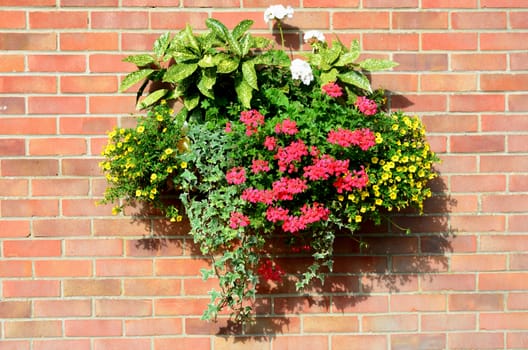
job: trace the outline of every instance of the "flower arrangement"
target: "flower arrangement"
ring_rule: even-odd
[[[191,234],[203,253],[211,258],[211,268],[202,270],[204,278],[218,277],[219,288],[211,291],[211,301],[202,318],[213,320],[222,309],[229,308],[237,321],[246,321],[253,310],[248,302],[256,296],[258,285],[280,282],[285,278],[294,280],[299,291],[317,278],[323,281],[325,274],[332,270],[335,232],[355,233],[363,221],[370,220],[378,224],[387,217],[386,213],[412,207],[422,210],[424,200],[432,195],[427,183],[436,176],[432,166],[439,160],[426,142],[424,128],[419,118],[384,110],[385,97],[382,90],[372,90],[364,72],[389,69],[395,66],[395,62],[379,59],[368,59],[358,62],[360,51],[357,40],[347,47],[337,40],[328,45],[322,32],[306,31],[304,39],[313,49],[303,58],[290,58],[283,48],[275,49],[270,40],[249,34],[252,21],[242,21],[231,31],[221,22],[211,18],[206,21],[209,32],[195,34],[189,26],[171,38],[167,32],[155,42],[153,54],[134,55],[124,59],[138,66],[138,70],[126,76],[121,85],[122,91],[142,82],[138,92],[138,108],[147,112],[138,118],[136,128],[117,128],[109,133],[109,142],[103,153],[105,160],[100,163],[109,184],[102,202],[116,202],[113,212],[118,213],[132,203],[145,202],[155,207],[171,221],[181,221],[185,215],[190,221]],[[278,264],[272,242],[279,238],[286,243],[292,254],[312,255],[313,261],[304,273],[296,274]],[[267,9],[263,20],[276,22],[283,39],[281,21],[293,17],[293,9],[278,5]],[[173,204],[176,197],[182,205]]]

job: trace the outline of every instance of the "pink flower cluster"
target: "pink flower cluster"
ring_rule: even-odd
[[[295,195],[301,193],[307,189],[307,185],[306,180],[298,178],[286,178],[284,177],[279,180],[274,182],[272,185],[272,189],[263,190],[252,188],[248,188],[243,191],[241,198],[251,203],[261,203],[269,205],[275,201],[284,200],[292,200]]]
[[[277,146],[277,139],[274,137],[270,136],[266,136],[264,143],[265,148],[270,151],[273,151]]]
[[[324,154],[322,157],[314,159],[313,165],[306,166],[303,168],[304,172],[303,176],[308,179],[313,181],[320,180],[327,180],[331,176],[340,176],[348,171],[349,164],[349,160],[335,160],[332,156]]]
[[[358,146],[364,151],[368,150],[376,144],[376,138],[374,133],[369,129],[365,128],[352,131],[347,129],[340,128],[337,131],[333,130],[329,132],[327,139],[328,143],[336,144],[343,147],[348,147],[352,145]]]
[[[252,165],[251,169],[254,174],[257,174],[261,172],[267,172],[270,170],[269,165],[269,164],[267,161],[258,159],[254,159],[252,162]]]
[[[363,166],[361,166],[361,170],[353,170],[353,173],[348,172],[344,175],[337,178],[333,185],[336,187],[338,193],[342,193],[345,191],[350,191],[354,189],[363,189],[368,183],[368,176]]]
[[[230,222],[229,226],[234,229],[236,229],[240,227],[245,227],[249,225],[250,223],[250,219],[246,216],[239,212],[232,212],[230,218]]]
[[[246,180],[246,176],[245,169],[242,167],[235,167],[231,169],[226,173],[226,179],[229,184],[236,184],[236,185],[244,183]]]
[[[337,98],[343,95],[343,91],[341,87],[337,84],[334,82],[330,82],[322,86],[323,95],[324,94],[325,94],[331,97]]]
[[[308,149],[302,140],[298,140],[293,142],[289,145],[285,147],[279,147],[279,148],[274,158],[278,160],[279,171],[283,172],[287,171],[290,173],[295,172],[297,169],[294,162],[300,162],[303,156],[308,155]]]
[[[295,135],[298,131],[297,127],[296,122],[289,119],[284,119],[281,123],[277,123],[275,127],[275,132],[278,134],[282,133],[290,135]]]
[[[258,131],[258,127],[263,125],[264,123],[264,117],[261,113],[256,110],[248,110],[250,111],[245,111],[241,112],[241,115],[240,119],[246,126],[246,136],[250,136]]]
[[[304,230],[310,224],[323,220],[328,220],[329,215],[330,211],[322,205],[316,202],[314,202],[312,206],[305,204],[301,209],[301,215],[297,216],[291,215],[283,216],[281,220],[283,221],[282,228],[285,232],[295,233],[299,231]]]
[[[355,104],[358,109],[364,114],[368,116],[373,115],[377,113],[377,106],[375,102],[375,101],[369,99],[363,96],[359,96],[356,101]]]
[[[283,269],[279,265],[275,264],[269,259],[264,259],[261,263],[257,271],[260,276],[266,280],[270,280],[276,282],[280,282],[285,273]]]

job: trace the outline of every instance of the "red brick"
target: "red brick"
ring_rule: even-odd
[[[527,0],[481,0],[481,7],[484,8],[524,8],[528,7],[528,3]]]
[[[84,158],[82,159],[62,159],[61,164],[62,176],[101,176],[102,173],[98,165],[101,159],[88,159]]]
[[[507,137],[508,151],[510,153],[523,153],[528,152],[528,146],[527,139],[525,135],[511,135]]]
[[[360,335],[344,335],[332,336],[332,350],[347,350],[351,349],[358,350],[387,349],[387,337],[384,335],[374,335],[362,334]]]
[[[359,321],[357,316],[332,316],[328,315],[326,316],[307,316],[303,318],[303,332],[308,333],[347,333],[358,332],[359,328]]]
[[[479,290],[488,291],[505,291],[524,290],[528,289],[528,274],[523,272],[509,272],[505,273],[481,273],[479,277]]]
[[[473,271],[477,272],[484,271],[501,271],[506,269],[507,261],[506,259],[507,257],[503,255],[455,255],[451,257],[451,270],[454,272],[458,272]]]
[[[8,72],[12,73],[17,72],[23,72],[25,69],[24,55],[15,55],[1,54],[0,56],[0,60],[2,60],[2,64],[0,67],[0,72]]]
[[[418,7],[418,1],[416,0],[402,0],[397,2],[399,3],[394,3],[393,1],[389,0],[364,0],[363,3],[363,7],[368,8],[413,8]]]
[[[60,134],[67,135],[101,135],[110,130],[116,126],[117,122],[116,118],[112,117],[64,117],[59,119],[59,130]]]
[[[25,155],[25,141],[22,139],[1,139],[0,142],[0,154],[3,156],[18,156]],[[0,189],[0,194],[2,191],[0,187]]]
[[[24,29],[26,26],[26,19],[25,12],[21,11],[13,11],[3,10],[0,14],[0,21],[2,29]]]
[[[28,67],[31,72],[84,72],[86,69],[86,59],[84,55],[68,55],[64,54],[58,55],[50,54],[46,55],[42,54],[42,55],[27,55],[28,63]]]
[[[107,11],[103,12],[95,11],[91,13],[91,29],[147,29],[149,21],[148,15],[150,14],[145,11],[127,11],[111,12]]]
[[[444,311],[447,309],[446,300],[445,296],[439,294],[437,295],[427,294],[421,295],[409,294],[407,295],[401,294],[399,295],[392,295],[390,299],[390,308],[391,312],[419,312],[440,311]]]
[[[482,131],[512,131],[516,132],[528,130],[528,115],[492,114],[494,115],[482,115],[481,120],[482,127]]]
[[[146,350],[150,350],[150,339],[143,339],[139,338],[131,339],[121,339],[115,338],[117,339],[94,339],[94,350],[114,350],[129,349]]]
[[[306,8],[314,7],[331,8],[338,8],[342,7],[347,8],[357,8],[359,5],[359,0],[342,0],[336,3],[335,1],[331,0],[304,0],[303,3],[303,7]],[[291,6],[295,6],[297,5],[293,5]]]
[[[86,317],[92,315],[91,308],[91,300],[35,300],[33,303],[33,317],[56,317],[60,318],[67,317]]]
[[[136,223],[132,223],[129,218],[122,219],[113,218],[109,219],[93,219],[93,234],[97,236],[142,236],[150,234],[150,227],[146,227],[146,225],[139,225]]]
[[[9,321],[4,323],[5,331],[5,338],[30,338],[53,337],[58,337],[62,335],[62,328],[61,321],[49,320],[44,321]]]
[[[507,21],[506,12],[484,12],[457,12],[451,13],[451,24],[453,29],[507,29]]]
[[[160,316],[173,316],[190,315],[201,316],[204,310],[206,310],[208,304],[210,300],[209,297],[201,299],[192,298],[192,299],[187,296],[190,295],[186,293],[184,297],[178,298],[162,299],[158,299],[154,301],[155,309],[155,315]],[[189,280],[186,279],[185,282]]]
[[[503,333],[495,332],[485,333],[487,332],[461,332],[459,333],[455,332],[448,335],[448,348],[461,349],[492,349],[503,348],[504,344],[504,337]]]
[[[135,110],[135,96],[89,96],[89,112],[96,114],[124,114],[133,113]]]
[[[55,195],[62,196],[84,196],[88,195],[90,188],[89,180],[85,179],[63,178],[58,179],[32,179],[32,196],[51,196]]]
[[[63,283],[64,296],[117,296],[121,295],[121,284],[119,280],[111,279],[65,279]]]
[[[518,91],[520,86],[524,86],[528,85],[528,74],[482,74],[480,77],[480,86],[483,91]]]
[[[385,332],[408,331],[418,331],[418,319],[416,315],[404,315],[392,314],[385,316],[386,315],[374,316],[366,316],[362,317],[362,328],[363,332]]]
[[[508,98],[508,110],[512,112],[524,112],[528,111],[528,101],[527,103],[528,94],[518,94],[514,95],[509,95]]]
[[[451,57],[451,63],[453,71],[478,71],[501,70],[505,70],[507,66],[507,55],[500,53],[453,53]]]
[[[61,77],[60,83],[61,85],[61,92],[66,93],[108,93],[117,92],[118,86],[117,77],[113,76],[90,75],[88,76],[67,76]]]
[[[203,12],[189,12],[179,10],[181,11],[171,11],[155,12],[151,13],[151,22],[152,29],[164,29],[183,28],[188,24],[192,26],[193,30],[206,29],[205,22],[207,18],[207,13]],[[220,12],[212,17],[219,20],[230,28],[235,27],[230,25],[226,19],[227,14],[223,12]],[[250,19],[252,13],[243,13],[237,12],[238,16],[242,15],[244,19]],[[241,22],[242,18],[239,18],[237,22]],[[255,25],[251,28],[256,29]]]
[[[475,153],[498,152],[505,152],[505,137],[497,135],[465,135],[463,136],[450,136],[450,151],[457,153]]]
[[[503,232],[506,227],[506,220],[504,216],[498,215],[480,215],[476,221],[474,215],[458,215],[451,217],[451,228],[461,232]]]
[[[175,338],[154,338],[154,350],[176,349],[179,347],[182,349],[191,349],[210,350],[210,338],[198,338],[194,337],[180,338],[173,337]]]
[[[334,30],[341,29],[389,29],[389,24],[390,18],[388,12],[377,11],[371,13],[367,16],[363,13],[355,11],[340,11],[332,13],[332,26]],[[328,42],[332,40],[327,37]]]
[[[39,138],[29,140],[29,155],[34,156],[49,156],[80,155],[86,154],[87,150],[86,140],[79,138]]]
[[[397,90],[400,92],[414,92],[418,91],[418,78],[416,75],[406,74],[389,74],[373,73],[370,78],[371,78],[371,85],[375,87],[380,87],[387,90],[392,91]]]
[[[528,333],[526,332],[516,332],[512,333],[507,333],[507,348],[510,349],[524,349],[528,348]]]
[[[85,97],[69,96],[33,96],[28,98],[28,114],[47,114],[51,115],[58,114],[81,114],[86,112],[86,101]]]
[[[93,319],[88,320],[64,320],[65,335],[68,337],[91,337],[98,336],[96,337],[107,336],[118,336],[122,335],[122,325],[120,320],[111,320]]]
[[[460,50],[465,51],[476,50],[478,46],[478,35],[474,33],[444,32],[446,33],[422,33],[421,41],[423,50],[441,50],[456,51]]]
[[[27,196],[29,187],[28,184],[28,180],[23,179],[12,178],[14,179],[0,179],[0,196],[10,197],[14,197]],[[1,140],[0,143],[1,145]]]
[[[504,192],[506,189],[506,175],[453,175],[451,178],[451,190],[454,192]]]
[[[76,7],[117,7],[118,5],[118,0],[60,0],[61,2],[61,7],[71,7],[69,6]]]
[[[477,76],[474,74],[425,74],[421,76],[420,87],[420,91],[428,92],[431,91],[444,91],[448,92],[453,91],[475,91],[477,87]]]
[[[505,105],[505,96],[503,95],[490,94],[476,95],[473,94],[469,95],[454,95],[450,97],[450,104],[449,109],[453,112],[476,112],[480,111],[485,112],[495,111],[499,112],[504,111]]]
[[[101,299],[95,300],[95,315],[99,317],[110,317],[133,316],[139,317],[142,316],[152,316],[152,300],[134,299],[120,299],[108,298],[106,299]]]
[[[460,274],[438,274],[427,276],[421,277],[421,284],[422,290],[427,291],[446,291],[450,290],[457,291],[471,291],[475,290],[476,286],[476,278],[474,274]]]
[[[506,195],[487,195],[482,197],[482,211],[487,212],[492,212],[496,213],[501,212],[524,212],[528,211],[528,195],[515,195],[510,194]]]
[[[155,274],[161,276],[165,275],[188,276],[200,276],[200,269],[209,269],[211,266],[210,262],[202,260],[196,259],[157,259],[155,266]]]
[[[60,39],[60,48],[64,51],[95,51],[118,50],[118,33],[88,32],[86,33],[62,33]]]
[[[445,115],[431,115],[423,116],[422,119],[427,131],[430,133],[461,133],[474,132],[478,130],[478,115],[453,115],[447,114]]]
[[[130,63],[121,61],[128,55],[116,54],[110,54],[103,53],[99,54],[91,54],[88,59],[89,59],[89,68],[90,72],[95,73],[124,73],[134,71],[136,68],[136,66]]]
[[[498,172],[502,173],[509,172],[528,172],[528,158],[524,156],[506,155],[484,155],[480,157],[480,172]]]
[[[55,339],[51,340],[33,340],[33,350],[69,350],[73,349],[78,350],[91,350],[90,343],[90,339],[81,339],[77,340],[65,339]]]
[[[410,34],[406,33],[398,34],[379,34],[381,33],[371,34],[367,33],[363,35],[363,50],[400,51],[413,51],[418,50],[419,44],[419,36],[416,34]]]
[[[56,131],[56,118],[46,118],[48,117],[38,118],[25,117],[23,118],[0,118],[0,128],[2,129],[2,133],[6,135],[33,135],[54,134]],[[23,114],[25,106],[23,108],[13,112],[13,114]],[[8,110],[15,109],[19,108],[8,102]],[[0,97],[0,103],[3,101]],[[23,99],[19,100],[23,103]]]
[[[58,240],[5,240],[3,243],[3,249],[4,257],[46,257],[61,256],[61,242]]]
[[[65,216],[101,216],[108,215],[109,212],[111,212],[111,204],[97,204],[94,199],[62,199],[62,214]]]
[[[88,277],[92,275],[92,265],[91,261],[85,260],[40,260],[34,262],[35,277]]]
[[[480,33],[480,50],[528,50],[528,41],[524,39],[526,39],[526,34],[522,33],[510,32],[499,32],[495,33]]]
[[[3,93],[55,93],[57,90],[57,81],[55,77],[39,76],[0,76],[0,90]]]
[[[88,12],[72,11],[36,11],[29,13],[29,24],[30,28],[35,29],[82,29],[88,27]]]
[[[31,303],[28,301],[0,301],[0,316],[2,319],[21,318],[27,318],[31,317]]]
[[[452,294],[448,296],[449,300],[449,309],[452,311],[502,311],[504,308],[504,299],[502,294]]]
[[[519,271],[528,269],[528,254],[514,254],[510,256],[510,269],[513,270],[519,270]]]
[[[416,53],[395,53],[393,56],[393,60],[398,63],[398,66],[393,69],[399,71],[409,71],[413,72],[422,71],[426,71],[430,72],[435,71],[444,71],[448,69],[448,57],[446,54],[436,53],[427,53],[420,52]]]
[[[88,236],[91,232],[90,221],[76,218],[77,219],[61,219],[57,218],[55,219],[41,219],[33,221],[33,233],[35,237],[59,237],[82,236]]]
[[[3,349],[1,350],[30,350],[30,341],[28,340],[22,341],[24,340],[3,340],[2,343]]]
[[[328,340],[327,336],[315,336],[303,335],[301,336],[279,336],[274,339],[273,343],[273,349],[280,350],[286,350],[295,348],[299,348],[309,350],[313,350],[317,349],[324,350],[329,349]],[[235,349],[230,345],[225,347],[225,349]],[[268,349],[264,346],[261,346],[262,349]],[[256,346],[252,348],[258,349],[258,347]],[[244,348],[240,348],[241,350]]]
[[[427,314],[421,314],[421,321],[422,331],[451,331],[472,330],[476,330],[476,315],[473,313],[469,314],[461,313],[446,313],[440,314],[431,313]]]
[[[416,30],[431,29],[447,29],[449,20],[448,12],[430,12],[421,10],[417,12],[413,11],[405,12],[392,12],[392,29],[412,29]]]
[[[524,330],[528,329],[528,324],[526,321],[528,318],[528,313],[519,312],[515,313],[481,313],[479,321],[480,325],[480,329],[487,330]]]
[[[59,213],[59,205],[58,200],[50,200],[23,199],[2,200],[0,203],[0,211],[4,217],[21,217],[44,216],[57,216]]]
[[[528,293],[524,293],[520,292],[522,293],[509,293],[507,297],[507,306],[509,310],[528,310]]]
[[[391,349],[395,350],[418,349],[446,349],[446,334],[391,334]]]
[[[178,7],[180,4],[180,0],[122,0],[122,6],[125,7]]]
[[[0,238],[6,238],[29,237],[30,233],[30,222],[26,220],[11,220],[13,219],[4,220],[0,219],[0,226],[3,230],[0,230]]]
[[[171,335],[178,334],[182,332],[182,318],[141,318],[143,319],[131,320],[125,320],[125,334],[128,336],[148,336]]]
[[[391,97],[391,107],[394,111],[400,109],[407,112],[447,112],[447,99],[445,95],[433,94],[420,94],[422,95],[405,94],[405,96],[397,95]]]
[[[44,51],[51,51],[57,49],[57,33],[16,33],[10,32],[8,33],[0,33],[0,50]]]
[[[126,259],[98,259],[95,266],[97,276],[153,276],[153,265],[152,260]]]
[[[518,174],[520,175],[510,175],[509,178],[509,185],[508,187],[509,191],[514,192],[528,192],[528,175],[522,175]]]
[[[144,51],[150,52],[156,39],[159,37],[159,34],[150,34],[128,33],[126,32],[121,34],[121,50],[126,51],[141,51],[141,53],[146,52]]]
[[[74,239],[65,241],[65,256],[121,256],[123,253],[123,243],[121,239]]]
[[[194,7],[201,8],[205,8],[226,7],[239,7],[240,5],[240,1],[238,0],[183,0],[183,7],[194,8]]]
[[[180,294],[181,286],[181,280],[177,279],[128,279],[124,281],[124,295],[129,296],[171,296]]]
[[[56,297],[60,296],[60,281],[50,280],[3,280],[3,297],[8,298],[29,298],[52,297]]]
[[[32,277],[32,265],[31,261],[27,260],[9,260],[8,259],[0,261],[0,277]]]
[[[524,251],[524,244],[528,238],[528,235],[486,235],[480,237],[480,251],[487,252],[511,252]]]
[[[405,273],[415,273],[432,272],[436,272],[447,271],[448,265],[446,257],[440,257],[432,255],[433,256],[422,256],[418,257],[412,256],[395,256],[393,259],[393,264],[392,269],[394,272]]]

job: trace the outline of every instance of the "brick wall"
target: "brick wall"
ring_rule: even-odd
[[[257,323],[241,332],[221,318],[217,324],[199,321],[212,283],[201,281],[198,270],[207,263],[195,254],[185,230],[152,220],[137,221],[125,216],[112,217],[109,207],[93,205],[106,186],[97,166],[106,131],[123,122],[134,106],[134,94],[117,94],[118,83],[133,67],[120,61],[126,55],[150,50],[154,39],[165,30],[179,31],[187,22],[203,30],[205,17],[214,16],[231,25],[246,17],[255,20],[254,33],[270,34],[262,18],[263,10],[273,2],[266,0],[0,0],[0,346],[1,350],[220,349],[510,349],[528,349],[528,0],[290,0],[297,13],[290,23],[303,29],[318,29],[339,34],[344,43],[358,37],[367,56],[388,57],[401,63],[393,72],[372,75],[372,85],[392,91],[391,107],[420,115],[426,123],[431,144],[443,159],[440,181],[434,182],[435,197],[426,204],[426,216],[402,218],[400,222],[413,228],[413,234],[405,237],[387,227],[364,230],[371,248],[360,250],[344,237],[338,243],[335,273],[324,287],[315,287],[305,296],[285,288],[261,295]],[[292,32],[288,37],[290,44],[299,44],[301,36]],[[145,238],[152,233],[168,236],[157,241]]]

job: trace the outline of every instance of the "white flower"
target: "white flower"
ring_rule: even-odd
[[[304,40],[307,44],[308,43],[315,39],[317,41],[321,42],[325,42],[325,37],[323,33],[319,31],[315,30],[309,30],[311,31],[307,31],[304,35]]]
[[[311,67],[307,62],[300,59],[296,59],[291,62],[290,68],[292,75],[292,79],[299,79],[306,85],[310,85],[311,81],[314,79]]]
[[[283,5],[272,5],[265,10],[264,15],[264,19],[267,24],[270,20],[278,19],[276,20],[283,20],[287,17],[288,18],[292,18],[294,10],[291,6],[284,7]]]

